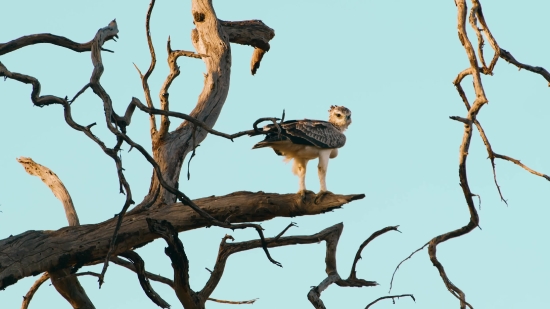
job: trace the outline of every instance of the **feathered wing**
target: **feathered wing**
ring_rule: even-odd
[[[264,141],[258,143],[252,148],[259,148],[268,146],[272,142],[288,140],[295,144],[299,144],[315,146],[321,148],[338,148],[343,147],[346,141],[345,135],[333,125],[329,122],[325,121],[304,119],[305,120],[297,120],[287,121],[280,124],[281,130],[280,134],[275,125],[271,124],[264,127],[264,131],[266,134]]]

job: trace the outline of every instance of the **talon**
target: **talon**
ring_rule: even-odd
[[[302,190],[297,193],[300,197],[301,198],[301,202],[305,204],[306,202],[307,204],[307,195],[310,194],[316,194],[312,191],[308,190]]]
[[[333,194],[332,192],[328,191],[320,191],[316,196],[314,200],[314,203],[317,204],[322,201],[323,198],[328,194]]]

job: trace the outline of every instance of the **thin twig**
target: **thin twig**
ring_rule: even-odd
[[[549,181],[550,181],[550,177],[547,175],[536,171],[528,167],[522,163],[518,160],[508,156],[502,155],[495,153],[493,153],[495,158],[496,158],[512,162],[517,165],[523,168],[529,172],[533,174],[544,178]]]
[[[392,289],[393,285],[394,278],[397,271],[403,263],[407,260],[411,259],[413,255],[425,248],[429,243],[426,243],[421,247],[412,252],[408,257],[404,259],[398,264],[393,273],[391,278],[390,285],[388,293],[390,293]]]
[[[412,301],[416,301],[413,295],[414,294],[402,294],[402,295],[384,296],[379,298],[368,304],[365,308],[366,309],[370,308],[370,307],[376,303],[381,300],[388,299],[392,299],[394,305],[395,303],[395,298],[408,297],[410,297],[414,300]]]
[[[234,304],[238,305],[243,304],[253,304],[260,298],[251,299],[253,300],[241,301],[235,301],[221,300],[212,298],[208,298],[207,300],[219,303],[228,304]]]

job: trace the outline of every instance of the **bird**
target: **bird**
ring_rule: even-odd
[[[329,117],[328,121],[306,119],[285,121],[281,123],[265,125],[262,132],[266,136],[263,140],[254,145],[252,149],[271,147],[277,155],[285,157],[284,162],[293,161],[292,172],[299,177],[299,189],[298,193],[301,197],[302,201],[306,203],[307,192],[305,184],[306,169],[308,161],[318,158],[318,174],[320,182],[320,191],[316,196],[314,202],[319,203],[325,195],[332,192],[327,190],[326,181],[326,176],[329,158],[330,160],[338,156],[338,149],[344,146],[346,142],[346,137],[344,133],[348,127],[352,122],[350,110],[343,106],[331,105],[329,112]]]

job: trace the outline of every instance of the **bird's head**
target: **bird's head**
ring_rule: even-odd
[[[352,122],[351,117],[351,111],[347,108],[343,106],[340,106],[332,105],[329,111],[329,122],[330,122],[341,130],[342,132],[345,131]]]

